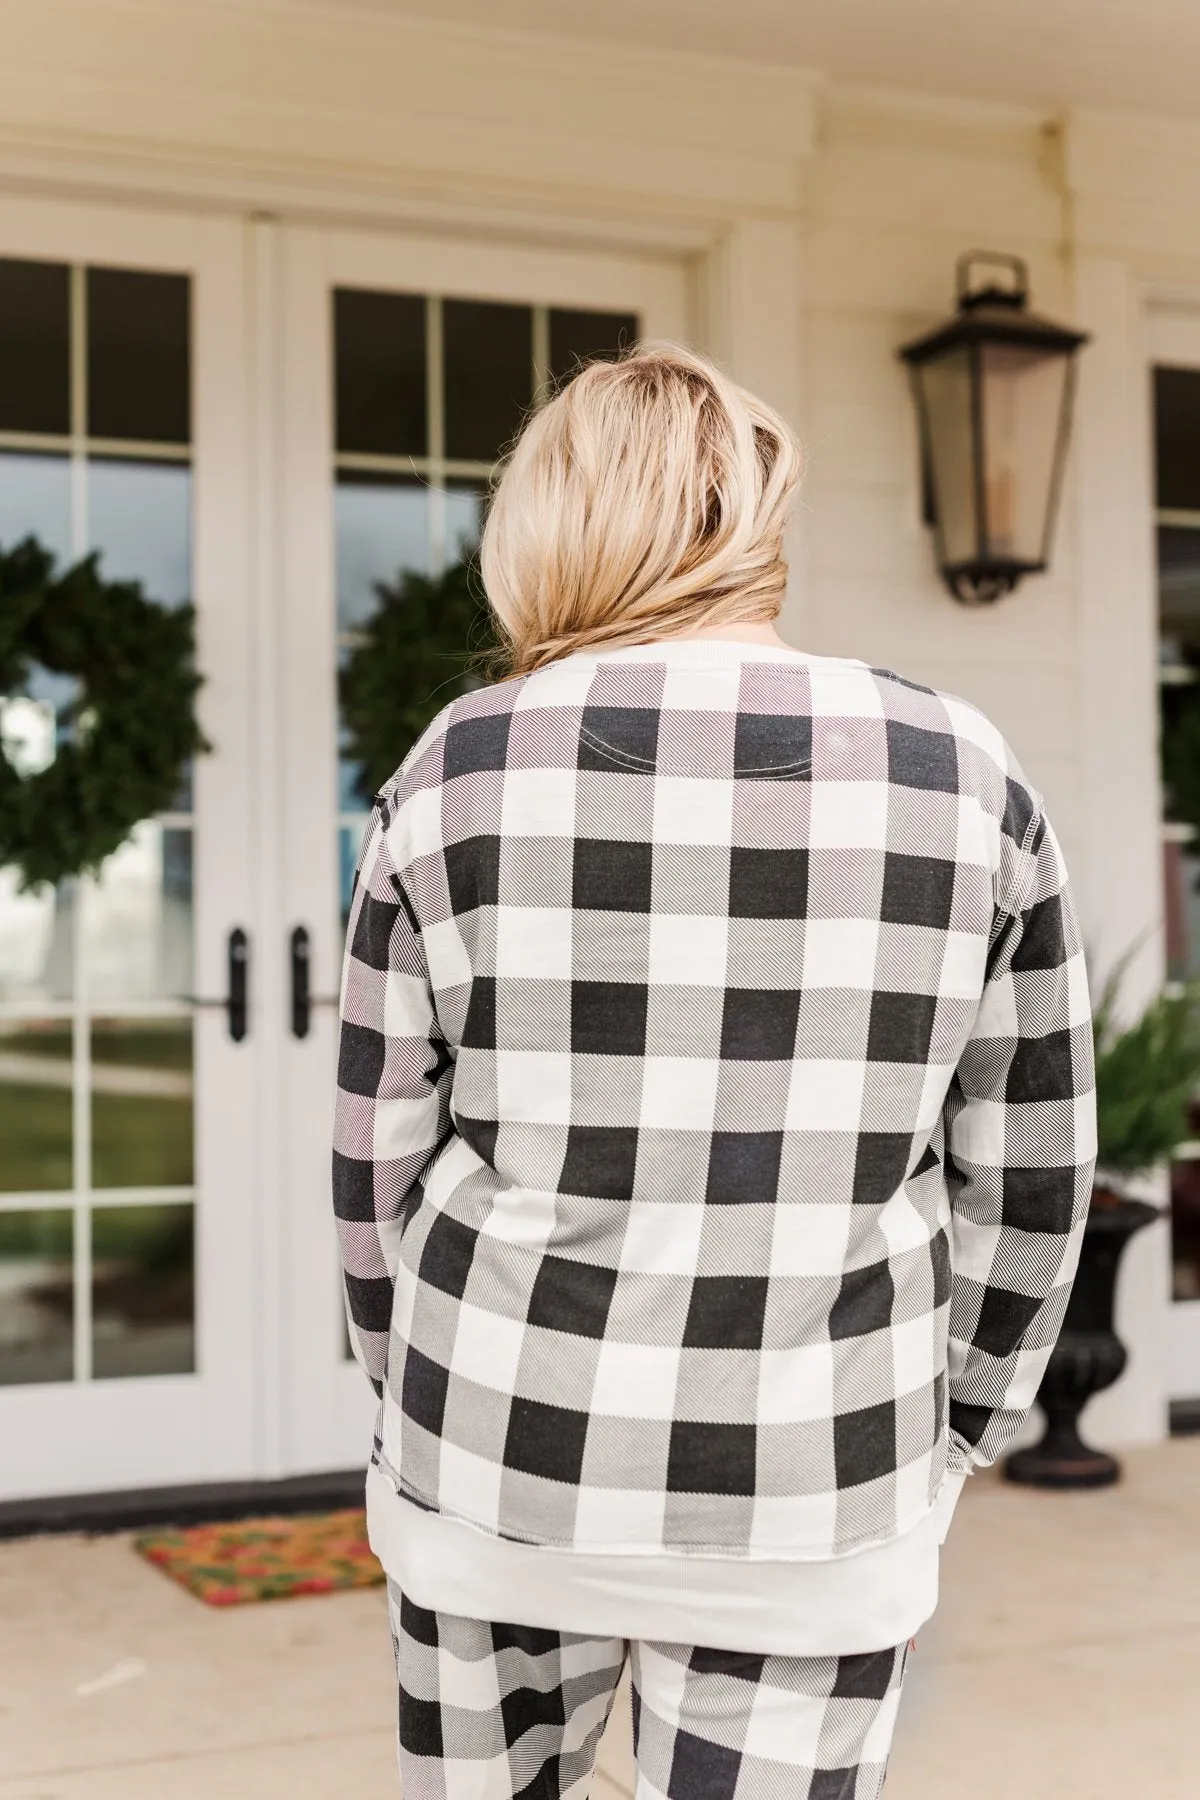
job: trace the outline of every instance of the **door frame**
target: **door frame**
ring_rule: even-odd
[[[244,228],[235,218],[3,194],[0,198],[0,253],[69,263],[180,271],[192,276],[192,553],[199,667],[209,673],[198,703],[202,728],[218,752],[196,760],[193,904],[195,991],[215,1001],[226,992],[226,940],[231,926],[242,925],[256,946],[259,925],[249,873],[257,825],[251,804],[253,665],[248,627],[251,615],[248,384]],[[253,1027],[257,997],[251,982],[251,1034],[241,1045],[230,1044],[220,1007],[201,1006],[195,1020],[196,1373],[13,1386],[0,1389],[4,1498],[228,1478],[254,1473],[256,1424],[261,1402],[250,1348],[258,1245],[247,1221],[260,1043]]]

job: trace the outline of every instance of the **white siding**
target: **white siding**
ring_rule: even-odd
[[[1044,791],[1072,863],[1082,848],[1079,709],[1079,620],[1074,491],[1068,487],[1051,572],[991,609],[967,609],[953,601],[936,576],[930,535],[921,520],[914,413],[897,347],[952,309],[955,258],[967,247],[1002,249],[1027,257],[1037,305],[1051,313],[1070,314],[1058,165],[1037,119],[981,114],[970,126],[932,111],[926,119],[835,94],[829,98],[807,181],[804,404],[801,423],[809,458],[802,525],[803,605],[793,627],[805,644],[822,653],[857,655],[965,696],[987,711],[1009,738],[1032,780]]]

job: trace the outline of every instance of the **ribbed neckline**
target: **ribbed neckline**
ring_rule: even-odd
[[[728,639],[667,639],[649,643],[608,648],[585,648],[558,659],[558,663],[580,665],[612,661],[628,661],[640,663],[662,663],[679,667],[722,667],[744,662],[776,662],[793,665],[803,665],[827,660],[792,648]]]

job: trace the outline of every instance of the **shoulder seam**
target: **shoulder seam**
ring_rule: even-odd
[[[1045,820],[1044,806],[1040,796],[1034,790],[1030,790],[1033,795],[1035,806],[1021,843],[1019,852],[1022,863],[1032,854],[1033,841]],[[1025,884],[1025,895],[1016,907],[998,898],[998,910],[1010,919],[1019,918],[1025,909],[1025,901],[1037,878],[1036,865]]]

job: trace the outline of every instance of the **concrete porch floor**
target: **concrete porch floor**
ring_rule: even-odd
[[[1194,1800],[1200,1788],[1200,1438],[1129,1453],[1123,1486],[1096,1494],[1053,1496],[1023,1492],[986,1476],[969,1483],[945,1557],[942,1606],[912,1662],[886,1800]],[[137,1557],[121,1538],[44,1538],[0,1545],[0,1800],[395,1800],[390,1651],[380,1590],[218,1611],[200,1605]],[[621,1703],[607,1734],[593,1791],[598,1800],[619,1800],[632,1783],[627,1704]]]

